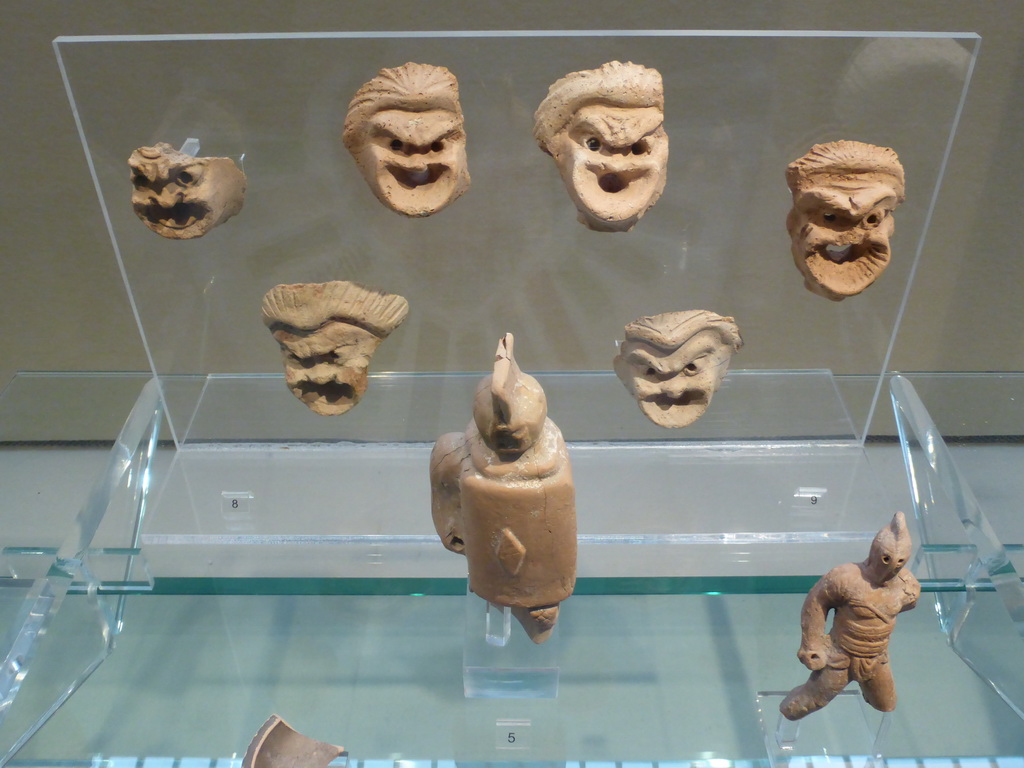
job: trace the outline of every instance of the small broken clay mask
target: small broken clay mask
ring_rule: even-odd
[[[137,148],[129,158],[133,188],[132,203],[135,213],[149,229],[168,239],[190,239],[200,237],[239,212],[243,205],[247,178],[231,159],[226,157],[195,157],[175,150],[167,143],[159,143],[154,146]]]
[[[870,579],[876,584],[884,584],[892,580],[903,568],[909,560],[912,550],[912,542],[903,511],[897,511],[889,525],[879,531],[872,543],[868,558],[864,563]]]
[[[456,78],[447,68],[410,62],[400,67],[382,70],[358,90],[350,103],[344,124],[343,141],[376,197],[388,208],[410,217],[427,217],[443,209],[466,191],[470,183],[466,153],[466,140]]]
[[[890,262],[890,239],[894,230],[893,210],[905,199],[904,171],[893,149],[852,141],[815,145],[808,153],[787,167],[787,181],[793,195],[793,206],[787,218],[787,228],[792,240],[792,255],[809,291],[835,301],[860,293],[875,281]]]
[[[648,419],[661,426],[674,428],[689,426],[704,414],[727,371],[732,355],[741,348],[743,342],[733,318],[702,310],[665,313],[637,319],[625,327],[625,338],[613,363],[616,374],[637,401],[641,410]]]
[[[664,99],[661,75],[658,71],[635,64],[612,61],[594,70],[574,72],[555,82],[535,113],[534,135],[541,149],[553,157],[568,191],[579,212],[579,221],[592,230],[607,232],[629,232],[661,195],[665,185],[668,159],[668,137],[663,127]]]
[[[369,361],[381,341],[403,322],[408,312],[408,303],[403,297],[368,288],[345,280],[325,283],[278,285],[264,296],[262,308],[263,320],[280,346],[284,360],[286,384],[296,397],[319,415],[336,415],[344,413],[356,405],[367,389]]]
[[[546,398],[542,388],[535,378],[520,371],[513,355],[514,336],[508,332],[499,342],[493,373],[479,383],[474,397],[473,417],[484,443],[504,461],[513,461],[528,450],[540,436],[544,428],[547,412]]]

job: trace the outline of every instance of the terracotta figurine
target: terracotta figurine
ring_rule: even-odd
[[[325,283],[277,285],[265,295],[262,304],[262,319],[280,346],[284,360],[286,383],[293,394],[315,412],[322,415],[338,415],[346,412],[358,403],[368,387],[367,371],[371,357],[381,342],[403,322],[408,312],[408,302],[402,297],[346,281],[333,281]]]
[[[792,243],[792,255],[809,291],[835,301],[859,294],[874,282],[890,263],[890,239],[894,230],[893,210],[905,199],[904,171],[894,150],[854,141],[838,141],[831,143],[814,145],[810,151],[787,167],[786,178],[794,199],[786,224]]]
[[[149,229],[168,239],[190,239],[200,237],[239,212],[243,205],[246,187],[246,176],[229,157],[197,157],[177,151],[164,142],[154,146],[137,148],[129,158],[133,188],[132,205],[136,214]]]
[[[637,401],[641,410],[648,419],[664,427],[685,427],[699,419],[707,410],[728,369],[732,355],[742,347],[742,339],[733,318],[721,316],[705,310],[692,310],[666,313],[639,318],[625,326],[625,338],[613,363],[616,374]]]
[[[576,525],[574,489],[568,452],[559,429],[547,416],[546,396],[536,380],[520,370],[513,356],[513,335],[507,333],[499,342],[492,374],[479,383],[474,400],[473,418],[464,433],[447,433],[437,440],[430,458],[433,523],[446,549],[467,556],[470,590],[495,605],[509,607],[535,644],[548,640],[558,618],[559,604],[573,593],[576,569]]]
[[[534,136],[542,150],[553,157],[568,191],[579,212],[579,221],[592,230],[606,232],[629,232],[660,196],[665,186],[668,157],[668,137],[663,126],[664,97],[661,74],[656,70],[631,63],[613,61],[593,70],[573,72],[555,82],[535,113]]]
[[[788,720],[797,720],[825,706],[852,681],[859,682],[865,701],[882,712],[892,711],[896,705],[895,686],[889,662],[888,645],[898,614],[914,608],[920,594],[920,583],[905,567],[911,554],[912,543],[903,512],[897,512],[889,525],[879,531],[872,544],[867,559],[860,563],[845,564],[832,569],[817,582],[805,599],[801,615],[802,640],[797,658],[812,671],[806,683],[792,690],[780,705],[780,711]],[[831,631],[825,634],[826,621],[829,611],[834,611]]]
[[[399,67],[381,69],[376,76],[359,88],[349,105],[343,129],[343,141],[376,197],[388,208],[410,217],[427,217],[443,209],[463,194],[470,184],[466,152],[466,141],[457,80],[445,67],[411,63]]]
[[[242,762],[242,768],[324,768],[337,757],[345,753],[345,748],[311,739],[296,731],[277,715],[272,715],[259,729],[250,743]]]

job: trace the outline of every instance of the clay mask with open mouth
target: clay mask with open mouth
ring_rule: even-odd
[[[403,297],[368,288],[348,281],[334,281],[326,283],[278,285],[264,296],[262,308],[263,320],[280,346],[284,362],[286,383],[293,394],[313,411],[321,415],[337,415],[347,412],[360,401],[368,386],[368,366],[373,354],[383,339],[403,322],[408,312],[408,303]]]
[[[344,125],[343,140],[375,196],[388,208],[410,217],[425,217],[440,211],[464,193],[470,184],[466,154],[466,140],[456,78],[445,67],[408,63],[400,67],[380,70],[377,76],[362,86],[351,101]]]
[[[613,363],[616,374],[637,401],[641,410],[648,419],[661,426],[675,428],[689,426],[704,414],[727,371],[732,355],[741,348],[743,342],[733,319],[702,310],[690,310],[639,318],[625,327],[625,338]]]
[[[807,154],[787,167],[787,181],[793,195],[793,207],[787,217],[787,229],[791,237],[794,262],[804,277],[806,287],[813,293],[837,301],[860,293],[873,283],[888,265],[891,257],[890,240],[894,230],[893,210],[906,198],[903,169],[894,150],[854,141],[839,141],[814,146]]]
[[[159,143],[154,146],[137,148],[129,158],[133,188],[132,205],[136,214],[149,229],[168,239],[190,239],[200,237],[241,210],[246,188],[246,177],[230,157],[195,157],[175,150],[167,143]]]
[[[661,76],[656,70],[629,63],[616,62],[608,62],[597,69],[571,73],[555,82],[536,111],[534,135],[540,147],[554,159],[570,196],[577,208],[579,221],[594,231],[617,232],[629,231],[658,200],[665,186],[668,155],[668,137],[663,126],[664,97]]]

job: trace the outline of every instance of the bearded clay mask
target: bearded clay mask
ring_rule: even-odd
[[[339,415],[358,404],[368,385],[368,367],[371,357],[381,341],[403,322],[408,312],[408,303],[403,297],[368,288],[345,280],[323,283],[278,285],[263,297],[262,319],[280,345],[284,361],[286,383],[295,396],[319,415]]]
[[[693,310],[666,313],[638,319],[625,326],[625,340],[612,364],[616,374],[637,401],[641,410],[652,422],[665,427],[684,427],[693,423],[704,414],[727,371],[732,355],[741,348],[743,342],[733,318],[720,316],[709,311]]]
[[[875,281],[890,262],[890,239],[894,230],[893,210],[905,199],[904,171],[893,149],[852,141],[814,145],[809,153],[787,166],[787,181],[793,195],[793,207],[787,218],[787,228],[792,240],[792,253],[797,267],[804,276],[806,287],[812,292],[835,301],[860,293]]]
[[[349,105],[343,129],[343,141],[376,197],[388,208],[410,217],[426,217],[440,211],[463,194],[470,184],[466,153],[466,140],[456,78],[447,68],[408,62],[400,67],[382,70],[358,90]]]
[[[138,148],[129,158],[133,188],[132,203],[135,213],[149,229],[168,239],[190,239],[200,237],[239,212],[243,205],[247,178],[231,159],[226,157],[196,157],[177,151],[164,142],[154,146]]]
[[[535,113],[534,136],[542,150],[553,157],[568,191],[579,212],[579,221],[592,230],[607,232],[629,231],[659,198],[665,186],[668,157],[668,138],[663,127],[664,98],[661,75],[658,71],[635,64],[613,61],[593,70],[574,72],[555,82]]]

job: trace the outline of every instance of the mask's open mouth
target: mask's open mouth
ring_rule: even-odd
[[[314,403],[322,403],[330,405],[343,406],[353,404],[358,399],[355,389],[351,384],[334,381],[318,382],[304,380],[297,383],[294,387],[295,394],[307,405]]]
[[[644,398],[644,402],[649,403],[663,410],[668,410],[675,407],[708,406],[708,396],[704,391],[696,390],[687,390],[679,395],[671,395],[664,392]]]
[[[151,203],[143,207],[143,214],[150,223],[172,229],[185,229],[202,220],[207,214],[209,209],[205,204],[199,203],[179,202],[171,206],[163,206],[157,203]]]
[[[806,267],[815,281],[829,290],[841,295],[854,295],[868,287],[889,264],[890,254],[887,244],[877,242],[866,241],[839,246],[832,244],[819,246],[805,255]]]
[[[647,178],[650,170],[642,168],[614,171],[610,171],[600,167],[593,167],[589,170],[594,174],[598,188],[606,194],[618,194],[628,190],[632,192],[629,188],[634,182]]]
[[[445,175],[448,170],[448,165],[434,163],[428,164],[425,168],[411,169],[395,165],[386,165],[387,170],[404,188],[413,189],[435,183]]]

